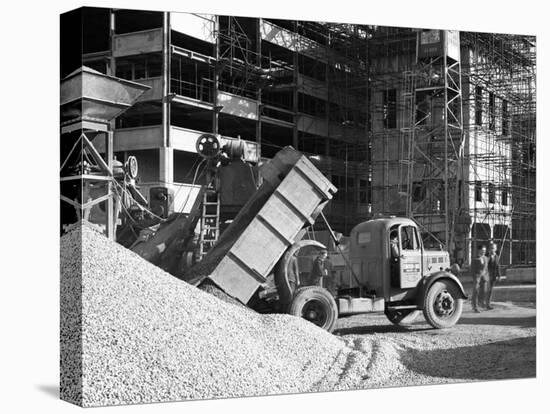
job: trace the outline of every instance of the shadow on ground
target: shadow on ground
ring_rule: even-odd
[[[402,352],[401,361],[408,369],[427,376],[454,379],[475,380],[527,378],[536,377],[536,336],[489,343],[481,345],[447,349],[425,350],[407,350]]]
[[[49,396],[58,399],[59,397],[59,386],[57,385],[50,384],[44,385],[46,384],[40,384],[42,385],[37,385],[36,388],[40,391]]]
[[[461,319],[459,320],[458,325],[483,325],[506,326],[512,326],[516,327],[529,328],[536,327],[536,316],[521,317],[507,316],[486,316],[488,317],[480,316],[473,316],[476,314],[469,314],[467,315],[463,315]]]
[[[394,325],[389,322],[387,324],[373,323],[368,320],[361,321],[355,320],[347,322],[342,319],[341,324],[333,333],[340,336],[345,335],[358,335],[392,333],[401,333],[424,332],[435,335],[448,332],[448,330],[438,330],[433,328],[424,320],[423,316],[419,316],[417,320],[411,325],[407,327],[403,327]],[[536,328],[536,315],[528,316],[516,316],[512,313],[485,311],[479,314],[475,314],[470,311],[463,314],[457,325],[464,329],[464,325],[477,325],[504,326],[524,328]]]
[[[413,325],[408,327],[404,327],[398,326],[391,324],[386,325],[372,325],[358,326],[344,327],[334,330],[333,334],[341,336],[344,335],[360,335],[382,333],[404,333],[419,332],[433,330],[432,326],[424,325],[419,326]]]

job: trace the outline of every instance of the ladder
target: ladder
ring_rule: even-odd
[[[200,222],[200,230],[198,259],[201,260],[216,243],[219,237],[220,231],[220,201],[219,194],[212,188],[208,188],[203,192],[202,211]]]

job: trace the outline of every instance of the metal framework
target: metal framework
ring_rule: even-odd
[[[369,110],[375,121],[371,132],[373,212],[387,214],[405,214],[417,220],[426,230],[447,247],[457,262],[467,262],[478,244],[493,240],[499,244],[504,265],[531,264],[535,263],[535,204],[536,170],[535,162],[536,110],[536,84],[535,39],[527,36],[472,33],[460,33],[460,58],[453,60],[444,55],[414,60],[410,42],[419,35],[415,29],[382,28],[370,42],[371,55],[370,64],[377,69],[371,78],[370,87],[374,95],[397,89],[394,100],[379,96],[371,101]],[[386,114],[393,103],[398,119],[397,125],[388,123]]]
[[[535,241],[536,237],[536,60],[535,48],[536,42],[535,37],[515,35],[478,33],[464,33],[463,38],[464,47],[470,52],[470,59],[464,69],[470,84],[468,102],[475,112],[468,125],[468,135],[477,137],[477,148],[470,143],[468,166],[472,172],[468,183],[470,187],[481,189],[482,201],[477,203],[475,214],[477,226],[471,229],[471,245],[491,239],[499,242],[506,263],[514,265],[533,265],[536,261]]]
[[[407,198],[408,216],[415,218],[450,250],[455,250],[458,242],[455,229],[459,214],[461,213],[458,201],[459,182],[462,178],[463,172],[464,142],[462,106],[461,65],[460,60],[454,60],[443,54],[436,57],[418,61],[418,67],[416,71],[416,82],[415,95],[426,94],[431,101],[431,111],[416,118],[407,148],[411,148],[405,161],[408,166],[408,176],[406,181],[408,189]],[[419,182],[423,187],[423,198],[416,204],[412,193],[415,182]],[[427,118],[431,118],[428,126],[421,125]],[[443,107],[439,117],[438,106]]]

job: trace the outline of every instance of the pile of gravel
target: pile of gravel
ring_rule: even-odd
[[[535,376],[535,327],[509,327],[497,335],[484,336],[486,325],[459,325],[451,331],[411,331],[405,336],[399,329],[385,333],[349,334],[339,338],[301,319],[285,315],[260,315],[230,298],[211,284],[203,286],[205,292],[170,275],[86,226],[77,226],[61,240],[61,399],[83,406],[90,406],[321,391],[458,382],[485,379]],[[526,354],[514,359],[518,349],[524,349]],[[527,360],[525,369],[513,369]],[[514,330],[515,338],[508,339],[510,330]],[[492,366],[503,368],[496,373]]]
[[[82,226],[63,236],[61,242],[61,398],[83,406],[91,406],[304,392],[323,389],[334,389],[343,371],[353,370],[355,354],[362,353],[347,346],[345,342],[304,320],[286,315],[260,315],[246,308],[222,301],[168,274],[88,227]]]

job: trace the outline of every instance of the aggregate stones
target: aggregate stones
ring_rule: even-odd
[[[61,398],[86,407],[107,405],[355,389],[393,386],[432,384],[501,378],[528,377],[535,374],[535,327],[527,326],[498,327],[493,333],[486,325],[470,325],[467,314],[465,321],[469,325],[460,325],[448,330],[431,330],[421,321],[410,331],[395,327],[377,316],[365,315],[339,320],[336,332],[342,336],[334,336],[304,320],[287,315],[262,315],[229,300],[214,289],[201,290],[166,273],[125,248],[109,240],[86,224],[75,228],[61,239]],[[525,312],[526,319],[534,310],[518,308]]]

